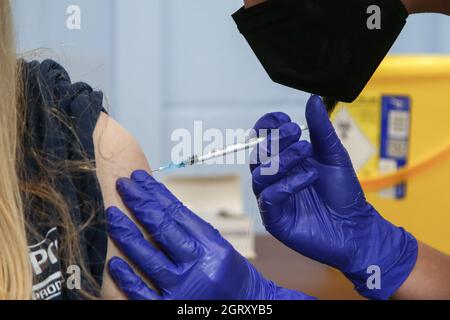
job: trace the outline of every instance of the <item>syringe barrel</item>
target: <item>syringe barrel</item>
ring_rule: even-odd
[[[234,153],[252,148],[256,146],[265,140],[266,140],[266,137],[260,137],[258,138],[253,138],[241,143],[238,143],[234,145],[228,146],[222,149],[213,150],[205,154],[199,155],[195,155],[184,161],[177,163],[172,163],[168,165],[162,167],[153,171],[164,171],[168,169],[175,168],[181,168],[198,164],[204,163],[207,161],[228,155]],[[300,127],[302,131],[307,131],[309,130],[307,126],[301,125]]]
[[[202,155],[197,156],[197,162],[195,163],[203,163],[207,161],[221,157],[241,151],[246,150],[247,150],[256,146],[262,142],[267,138],[264,137],[260,137],[258,138],[254,138],[242,143],[236,143],[238,144],[228,146],[223,149],[212,150],[212,151]]]

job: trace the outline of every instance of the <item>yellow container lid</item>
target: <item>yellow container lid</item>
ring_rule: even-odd
[[[383,79],[383,80],[390,79],[404,79],[415,80],[427,78],[441,78],[443,77],[450,78],[450,55],[391,55],[386,57],[374,75],[372,80]]]

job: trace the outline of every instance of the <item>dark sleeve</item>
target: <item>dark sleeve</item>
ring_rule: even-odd
[[[41,90],[49,91],[44,94],[45,98],[51,102],[60,111],[67,116],[74,131],[73,133],[78,137],[81,146],[87,154],[89,160],[95,160],[95,152],[93,142],[93,134],[101,112],[105,112],[103,105],[103,93],[100,91],[95,91],[87,84],[82,82],[72,83],[68,74],[64,68],[53,60],[45,60],[40,65],[40,72],[45,84]]]
[[[34,136],[37,143],[36,147],[50,157],[60,160],[66,160],[83,165],[89,163],[88,170],[71,170],[65,167],[64,177],[59,180],[60,188],[68,203],[72,204],[75,208],[71,208],[72,218],[81,230],[81,249],[88,267],[96,281],[101,286],[107,249],[107,238],[103,200],[100,187],[95,172],[95,154],[93,134],[101,112],[105,112],[103,105],[103,92],[93,90],[88,84],[80,82],[72,83],[68,74],[62,66],[51,60],[40,62],[35,61],[27,63],[25,72],[27,87],[28,119],[31,124],[30,128],[35,131]],[[84,224],[89,227],[83,228]]]

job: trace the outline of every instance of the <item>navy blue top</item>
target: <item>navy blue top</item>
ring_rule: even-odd
[[[25,84],[26,103],[25,110],[24,159],[25,164],[22,180],[36,184],[43,175],[51,178],[53,186],[62,196],[69,209],[75,225],[80,228],[86,224],[89,226],[80,230],[80,248],[87,265],[96,281],[101,285],[107,249],[107,237],[103,201],[98,181],[94,171],[74,171],[70,163],[89,160],[95,165],[93,134],[98,119],[103,109],[103,96],[101,92],[95,91],[85,83],[73,83],[65,69],[51,59],[40,62],[35,61],[27,62],[22,61]],[[28,220],[36,232],[29,235],[30,256],[35,278],[33,290],[35,299],[81,299],[77,285],[78,271],[77,266],[71,266],[61,259],[60,251],[63,247],[60,236],[64,231],[63,225],[50,202],[38,198],[29,200],[25,211]],[[96,294],[86,280],[85,276],[81,271],[81,285],[83,289]],[[42,217],[37,213],[44,211],[49,218]]]

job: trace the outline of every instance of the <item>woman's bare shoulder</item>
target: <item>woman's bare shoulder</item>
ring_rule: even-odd
[[[102,113],[98,121],[94,134],[94,140],[96,159],[97,177],[99,181],[104,201],[105,208],[112,206],[119,207],[131,217],[130,213],[123,204],[116,190],[116,182],[118,178],[130,176],[133,171],[142,169],[150,172],[150,167],[143,151],[136,139],[114,119],[104,113]],[[102,298],[107,299],[125,299],[125,297],[117,288],[110,277],[106,266],[106,262],[103,280],[102,294]],[[109,238],[108,243],[107,261],[114,256],[123,256],[118,249]]]

